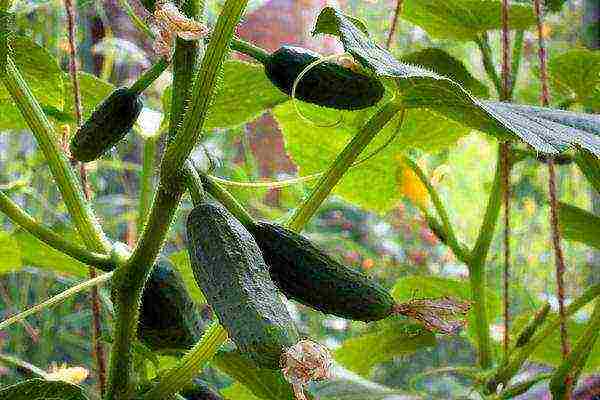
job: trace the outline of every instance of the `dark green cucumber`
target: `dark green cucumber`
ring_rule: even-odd
[[[223,397],[218,394],[218,391],[206,382],[197,378],[191,383],[193,384],[180,392],[180,393],[185,399],[190,400],[223,400]]]
[[[385,91],[384,87],[378,79],[364,75],[332,62],[327,61],[317,65],[306,73],[299,82],[296,89],[295,96],[300,100],[331,108],[349,110],[356,110],[366,108],[374,105],[381,100]],[[301,72],[310,64],[320,58],[319,54],[304,48],[289,46],[283,46],[270,56],[264,66],[266,74],[273,84],[286,94],[291,95],[294,82]]]
[[[142,103],[138,94],[127,88],[123,87],[115,90],[97,106],[92,114],[77,131],[70,143],[70,150],[72,157],[81,162],[87,162],[95,160],[119,142],[125,136],[135,123],[142,109]]]
[[[263,257],[269,266],[272,279],[287,297],[326,313],[354,320],[367,321],[381,320],[394,312],[395,302],[387,290],[362,273],[341,264],[326,254],[305,237],[279,225],[266,222],[259,222],[250,229],[263,253]]]
[[[166,259],[160,259],[153,269],[145,285],[142,300],[138,330],[138,338],[153,351],[165,351],[186,350],[193,346],[199,339],[203,331],[204,325],[197,307],[187,290],[180,272]]]
[[[260,250],[253,237],[235,217],[221,205],[204,202],[194,207],[187,219],[187,239],[192,268],[197,282],[219,320],[241,352],[261,366],[272,369],[279,369],[282,352],[299,341],[297,330],[280,297],[279,292],[271,280],[268,270]]]

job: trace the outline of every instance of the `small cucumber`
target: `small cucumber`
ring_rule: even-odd
[[[201,336],[204,325],[197,307],[187,290],[180,272],[166,259],[161,259],[155,265],[145,285],[142,300],[138,330],[138,338],[152,350],[165,352],[179,350],[187,350],[195,344]]]
[[[92,114],[77,131],[70,143],[70,150],[72,157],[81,162],[87,162],[95,160],[119,142],[133,126],[141,111],[143,106],[138,94],[127,88],[123,87],[115,90],[97,106]]]
[[[202,201],[190,213],[187,220],[187,233],[188,249],[195,278],[219,320],[241,352],[261,366],[271,369],[279,369],[281,356],[285,349],[297,343],[299,338],[296,328],[281,299],[278,290],[271,280],[268,270],[260,250],[253,237],[235,217],[221,205]]]
[[[383,319],[394,313],[396,304],[387,290],[365,275],[341,264],[330,257],[303,236],[279,225],[266,222],[258,222],[250,229],[263,253],[264,258],[269,266],[272,279],[287,297],[326,313],[354,320],[371,321]]]
[[[297,86],[295,94],[297,99],[327,107],[346,110],[356,110],[371,107],[381,100],[385,91],[384,87],[378,79],[364,75],[332,62],[325,61],[313,67],[302,77]],[[266,74],[273,84],[286,94],[291,95],[294,81],[307,66],[320,58],[319,54],[304,48],[289,46],[283,46],[270,56],[264,66]]]

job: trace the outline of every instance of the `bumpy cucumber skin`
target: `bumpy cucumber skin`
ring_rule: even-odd
[[[385,91],[384,87],[378,79],[366,76],[332,62],[324,62],[314,67],[302,77],[297,86],[295,95],[297,99],[331,108],[347,110],[356,110],[371,107],[381,100]],[[273,53],[265,65],[265,73],[272,83],[285,93],[291,95],[294,82],[298,75],[311,63],[319,59],[319,54],[303,48],[290,46],[283,46]]]
[[[281,355],[284,349],[297,343],[299,339],[296,328],[281,299],[278,290],[271,280],[268,270],[260,250],[253,237],[240,222],[221,205],[206,202],[196,206],[188,216],[187,225],[188,249],[195,278],[220,322],[241,351],[260,366],[271,369],[279,369]]]
[[[128,132],[132,128],[142,109],[143,105],[138,95],[127,88],[123,87],[115,90],[97,106],[92,114],[77,131],[70,142],[70,150],[72,157],[81,162],[87,162],[95,160],[119,142]]]
[[[392,313],[395,302],[387,290],[365,275],[341,264],[330,257],[303,236],[279,225],[266,222],[258,222],[251,230],[263,253],[263,257],[269,266],[272,279],[287,297],[323,312],[345,318],[367,322],[386,318]]]
[[[142,300],[138,330],[138,338],[152,350],[164,352],[187,350],[199,340],[203,331],[204,325],[197,307],[187,290],[180,272],[166,259],[160,259],[153,269],[145,285]]]

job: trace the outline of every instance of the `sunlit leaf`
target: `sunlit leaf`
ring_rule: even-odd
[[[575,160],[579,168],[593,188],[600,194],[600,159],[586,151],[581,151],[576,154]]]
[[[583,49],[573,49],[551,58],[548,65],[549,76],[553,85],[553,89],[566,96],[572,97],[579,103],[593,109],[600,109],[600,54],[597,50]]]
[[[83,388],[72,384],[60,381],[48,381],[40,379],[31,379],[17,384],[0,389],[0,400],[87,400],[88,398]]]
[[[434,151],[449,147],[469,131],[463,126],[426,110],[409,110],[401,129],[399,131],[400,114],[382,130],[358,159],[377,153],[372,158],[347,172],[339,184],[335,187],[334,192],[350,202],[376,212],[384,213],[396,205],[401,196],[397,188],[396,176],[394,172],[400,156],[409,148],[419,148],[426,151]],[[299,117],[292,103],[288,102],[274,108],[273,112],[285,137],[286,149],[299,167],[299,174],[303,176],[324,171],[330,166],[337,154],[356,133],[362,113],[350,112],[341,113],[319,109],[321,119],[335,122],[343,115],[342,123],[334,127],[317,126]]]
[[[2,255],[0,258],[0,272],[2,274],[13,271],[18,270],[22,267],[22,262],[21,249],[17,240],[13,236],[6,232],[0,232],[0,254]]]
[[[114,89],[113,85],[100,79],[93,75],[81,71],[78,75],[80,88],[80,93],[83,111],[83,120],[87,119],[91,114],[95,107],[111,93]],[[73,91],[71,81],[67,75],[65,75],[65,91],[66,89],[65,106],[62,112],[74,121],[75,121]]]
[[[462,40],[466,41],[475,39],[479,35],[487,31],[501,29],[501,10],[502,2],[498,0],[449,0],[445,1],[427,0],[407,0],[403,2],[404,7],[402,17],[427,31],[433,37],[444,39]],[[526,29],[535,23],[534,13],[531,6],[525,5],[512,4],[510,8],[509,20],[511,29]]]
[[[419,349],[434,346],[436,342],[434,335],[415,324],[399,317],[393,317],[377,324],[376,328],[362,335],[350,338],[343,342],[342,346],[335,351],[335,360],[348,369],[364,377],[368,376],[372,368],[380,363],[392,360],[395,356],[412,354]]]
[[[231,128],[252,120],[259,116],[268,109],[287,100],[287,96],[279,91],[267,78],[262,65],[230,60],[224,64],[223,79],[218,87],[204,129],[221,128]],[[172,94],[170,86],[163,94],[162,100],[165,113],[169,112]]]
[[[571,240],[583,243],[600,250],[600,217],[597,216],[578,207],[564,203],[560,203],[559,216],[559,224],[561,233],[566,240]]]
[[[182,276],[187,289],[190,295],[194,300],[198,304],[202,304],[206,303],[206,299],[200,290],[196,282],[191,266],[187,250],[183,250],[172,254],[169,257],[170,261],[177,267]]]
[[[571,146],[580,146],[600,156],[600,116],[581,114],[536,107],[514,105],[503,103],[480,100],[474,97],[458,83],[447,77],[422,68],[402,63],[396,60],[388,51],[372,42],[353,22],[336,9],[326,6],[318,17],[315,33],[324,33],[337,35],[342,42],[346,51],[350,52],[358,62],[378,75],[395,79],[401,100],[407,107],[426,108],[434,110],[469,127],[488,133],[500,139],[518,138],[543,153],[556,154]]]

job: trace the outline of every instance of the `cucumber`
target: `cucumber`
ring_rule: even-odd
[[[341,264],[326,254],[305,237],[279,225],[266,222],[258,222],[250,229],[263,253],[264,258],[270,268],[270,275],[274,282],[287,297],[326,313],[353,320],[370,321],[384,319],[395,312],[396,303],[387,290],[362,273]]]
[[[200,202],[190,213],[187,220],[187,235],[188,249],[195,278],[198,284],[219,320],[241,352],[260,366],[271,369],[279,369],[281,356],[285,349],[297,343],[299,338],[296,328],[281,299],[278,290],[271,280],[268,270],[260,250],[253,237],[235,217],[221,205],[207,202]]]
[[[364,75],[332,62],[326,61],[315,66],[306,73],[298,83],[295,94],[297,99],[326,107],[345,110],[356,110],[371,107],[381,100],[385,91],[384,87],[378,79]],[[320,58],[319,54],[304,48],[289,46],[283,46],[268,57],[264,65],[266,74],[270,81],[284,93],[291,95],[294,82],[301,72],[310,64]]]
[[[200,379],[196,378],[190,386],[180,392],[183,397],[188,400],[223,400],[223,397],[218,394],[218,391],[206,382]]]
[[[161,259],[156,264],[146,282],[142,298],[138,328],[138,338],[147,346],[154,351],[165,352],[187,350],[199,340],[204,329],[204,325],[197,307],[187,290],[180,272],[166,259]]]
[[[70,151],[73,158],[82,162],[88,162],[96,159],[116,145],[125,136],[135,123],[143,107],[139,94],[123,87],[115,90],[96,107],[92,114],[77,131],[70,143]]]

